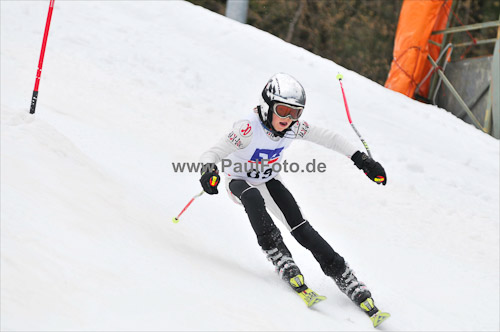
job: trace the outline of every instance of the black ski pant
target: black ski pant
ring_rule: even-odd
[[[304,247],[311,251],[311,252],[320,265],[323,271],[327,276],[334,277],[339,275],[345,271],[345,263],[344,258],[334,251],[332,247],[327,243],[302,215],[301,211],[294,198],[287,188],[278,179],[273,179],[265,183],[265,184],[272,198],[283,214],[291,230],[293,237]],[[281,234],[266,209],[265,201],[260,192],[256,187],[250,186],[245,180],[232,180],[229,184],[229,188],[233,195],[239,198],[244,207],[256,236],[259,244],[263,250],[269,250],[275,248],[285,248]]]

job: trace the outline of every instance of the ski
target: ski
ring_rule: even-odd
[[[293,277],[288,281],[294,290],[306,304],[308,308],[316,304],[326,299],[326,297],[319,295],[305,285],[303,276],[299,274],[298,276]]]
[[[300,274],[293,277],[289,280],[289,284],[305,303],[309,308],[318,303],[327,299],[325,298],[327,297],[319,295],[314,291],[307,286],[304,282],[304,277]],[[374,304],[374,300],[370,297],[358,305],[369,317],[373,325],[373,327],[377,327],[387,319],[391,316],[389,313],[380,311]]]
[[[390,314],[386,312],[382,312],[380,311],[378,312],[372,316],[370,318],[372,322],[374,327],[377,327],[383,322],[390,317]]]
[[[306,304],[309,308],[316,304],[324,300],[326,300],[326,297],[324,296],[319,295],[315,292],[309,288],[297,293],[302,299]]]
[[[380,311],[374,304],[374,302],[372,298],[368,298],[358,306],[369,316],[373,324],[373,327],[377,327],[383,322],[390,317],[390,313]]]

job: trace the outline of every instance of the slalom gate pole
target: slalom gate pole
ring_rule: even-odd
[[[50,26],[53,9],[55,0],[50,0],[49,8],[44,34],[41,51],[39,61],[36,77],[34,89],[31,102],[30,110],[30,114],[34,114],[35,112],[38,95],[38,90],[40,79],[43,63],[45,50]]]
[[[352,121],[347,102],[344,90],[342,83],[343,75],[339,73],[336,77],[339,81],[343,97],[345,107],[349,123],[350,123],[353,129],[363,144],[370,158],[372,158],[372,156],[369,148],[366,142],[362,137],[354,125]]]
[[[174,223],[178,223],[179,221],[180,216],[184,213],[194,200],[199,197],[204,193],[204,190],[201,191],[201,192],[191,198],[191,199],[179,214],[178,216],[173,218],[172,221]]]

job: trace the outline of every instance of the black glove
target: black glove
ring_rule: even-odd
[[[216,164],[204,164],[201,171],[201,177],[200,182],[205,192],[211,195],[219,193],[217,187],[220,181],[220,177],[218,174],[218,170]]]
[[[370,179],[378,184],[386,185],[387,179],[385,171],[383,167],[377,162],[371,158],[363,152],[358,151],[350,158],[358,168],[363,170],[364,172]]]

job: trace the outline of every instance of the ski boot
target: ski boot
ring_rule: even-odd
[[[390,313],[382,312],[375,306],[371,293],[363,282],[359,282],[353,271],[346,262],[346,266],[343,273],[333,278],[341,291],[345,294],[365,312],[370,318],[375,328],[385,320],[390,317]]]
[[[291,278],[297,275],[301,274],[300,270],[293,260],[289,251],[283,244],[280,249],[275,248],[268,250],[263,250],[266,255],[267,259],[272,262],[280,278],[288,282]]]
[[[365,284],[357,280],[353,270],[349,266],[346,261],[345,265],[345,269],[343,273],[338,275],[333,278],[340,290],[345,294],[354,302],[359,306],[367,299],[371,297],[371,294]]]
[[[308,307],[310,307],[319,302],[327,298],[319,295],[308,287],[304,282],[304,278],[287,248],[283,244],[281,251],[276,248],[269,250],[264,250],[264,252],[267,256],[268,260],[273,263],[280,278],[289,283],[292,288],[302,299]]]

